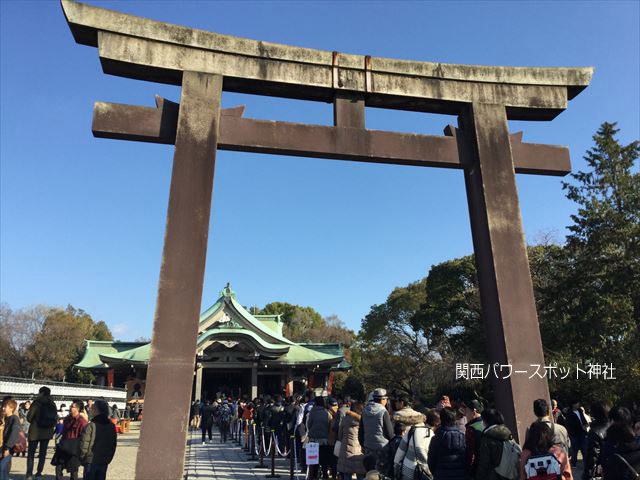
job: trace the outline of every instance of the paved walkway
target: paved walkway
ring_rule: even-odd
[[[234,442],[229,441],[225,444],[221,444],[219,435],[214,434],[213,443],[202,444],[200,430],[195,430],[190,433],[187,446],[185,471],[187,479],[228,480],[226,479],[250,480],[265,479],[271,472],[271,464],[270,459],[265,458],[264,463],[267,468],[256,468],[259,463],[258,459],[250,460],[250,455]],[[276,463],[275,474],[284,480],[290,478],[290,468],[289,459],[276,457]],[[304,475],[298,473],[297,480],[304,480]]]

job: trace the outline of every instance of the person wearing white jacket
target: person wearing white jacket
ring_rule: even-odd
[[[413,425],[406,431],[394,458],[394,469],[396,473],[396,478],[402,478],[402,480],[413,480],[416,467],[419,465],[428,473],[427,461],[429,446],[434,434],[431,425],[421,422]]]

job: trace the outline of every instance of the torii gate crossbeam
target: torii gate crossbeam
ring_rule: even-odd
[[[393,164],[461,168],[464,172],[490,362],[521,369],[544,361],[514,173],[564,175],[571,170],[567,148],[523,143],[521,134],[509,135],[507,120],[552,120],[591,81],[592,68],[492,67],[404,61],[270,44],[148,20],[67,0],[62,0],[63,10],[76,42],[98,48],[104,73],[182,86],[180,105],[158,98],[156,108],[96,103],[93,124],[94,136],[171,144],[175,146],[165,240],[158,293],[136,478],[146,480],[182,478],[189,403],[195,358],[195,345],[203,282],[216,149],[222,149]],[[331,102],[334,106],[334,127],[248,120],[239,109],[220,110],[222,90]],[[458,115],[459,128],[447,127],[444,137],[365,130],[365,106]],[[546,379],[513,375],[507,379],[494,380],[497,404],[515,435],[522,440],[525,428],[532,419],[531,403],[534,398],[550,398]],[[175,425],[182,425],[181,435],[176,435]]]

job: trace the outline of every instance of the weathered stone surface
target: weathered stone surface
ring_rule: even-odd
[[[180,84],[182,71],[189,70],[224,75],[224,90],[332,101],[337,90],[364,93],[366,105],[381,107],[454,114],[461,113],[461,104],[485,103],[506,105],[509,119],[549,120],[566,108],[567,100],[572,98],[589,84],[593,70],[588,68],[542,67],[503,67],[407,61],[346,54],[268,43],[158,22],[66,0],[61,1],[76,42],[98,47],[105,72],[123,76],[165,83]]]
[[[164,245],[146,386],[144,414],[136,467],[136,478],[140,480],[174,480],[182,478],[184,454],[188,423],[190,397],[193,381],[197,334],[204,274],[219,121],[222,80],[219,76],[185,71],[179,112]]]
[[[523,228],[521,218],[506,113],[502,105],[474,105],[462,119],[462,142],[469,151],[472,162],[464,171],[484,323],[486,328],[489,359],[492,366],[496,364],[512,367],[512,372],[498,370],[507,378],[499,378],[492,372],[491,378],[495,391],[495,400],[515,438],[523,442],[526,427],[535,419],[531,407],[531,402],[538,397],[550,400],[547,379],[535,376],[530,378],[526,372],[534,365],[545,366]]]

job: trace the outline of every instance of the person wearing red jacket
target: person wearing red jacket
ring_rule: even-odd
[[[63,429],[61,439],[56,448],[57,465],[56,466],[56,480],[63,480],[63,472],[65,469],[69,472],[71,480],[78,480],[78,471],[80,466],[79,449],[80,438],[86,427],[88,422],[80,413],[84,408],[82,401],[76,401],[71,404],[68,416],[64,418],[63,425]]]

